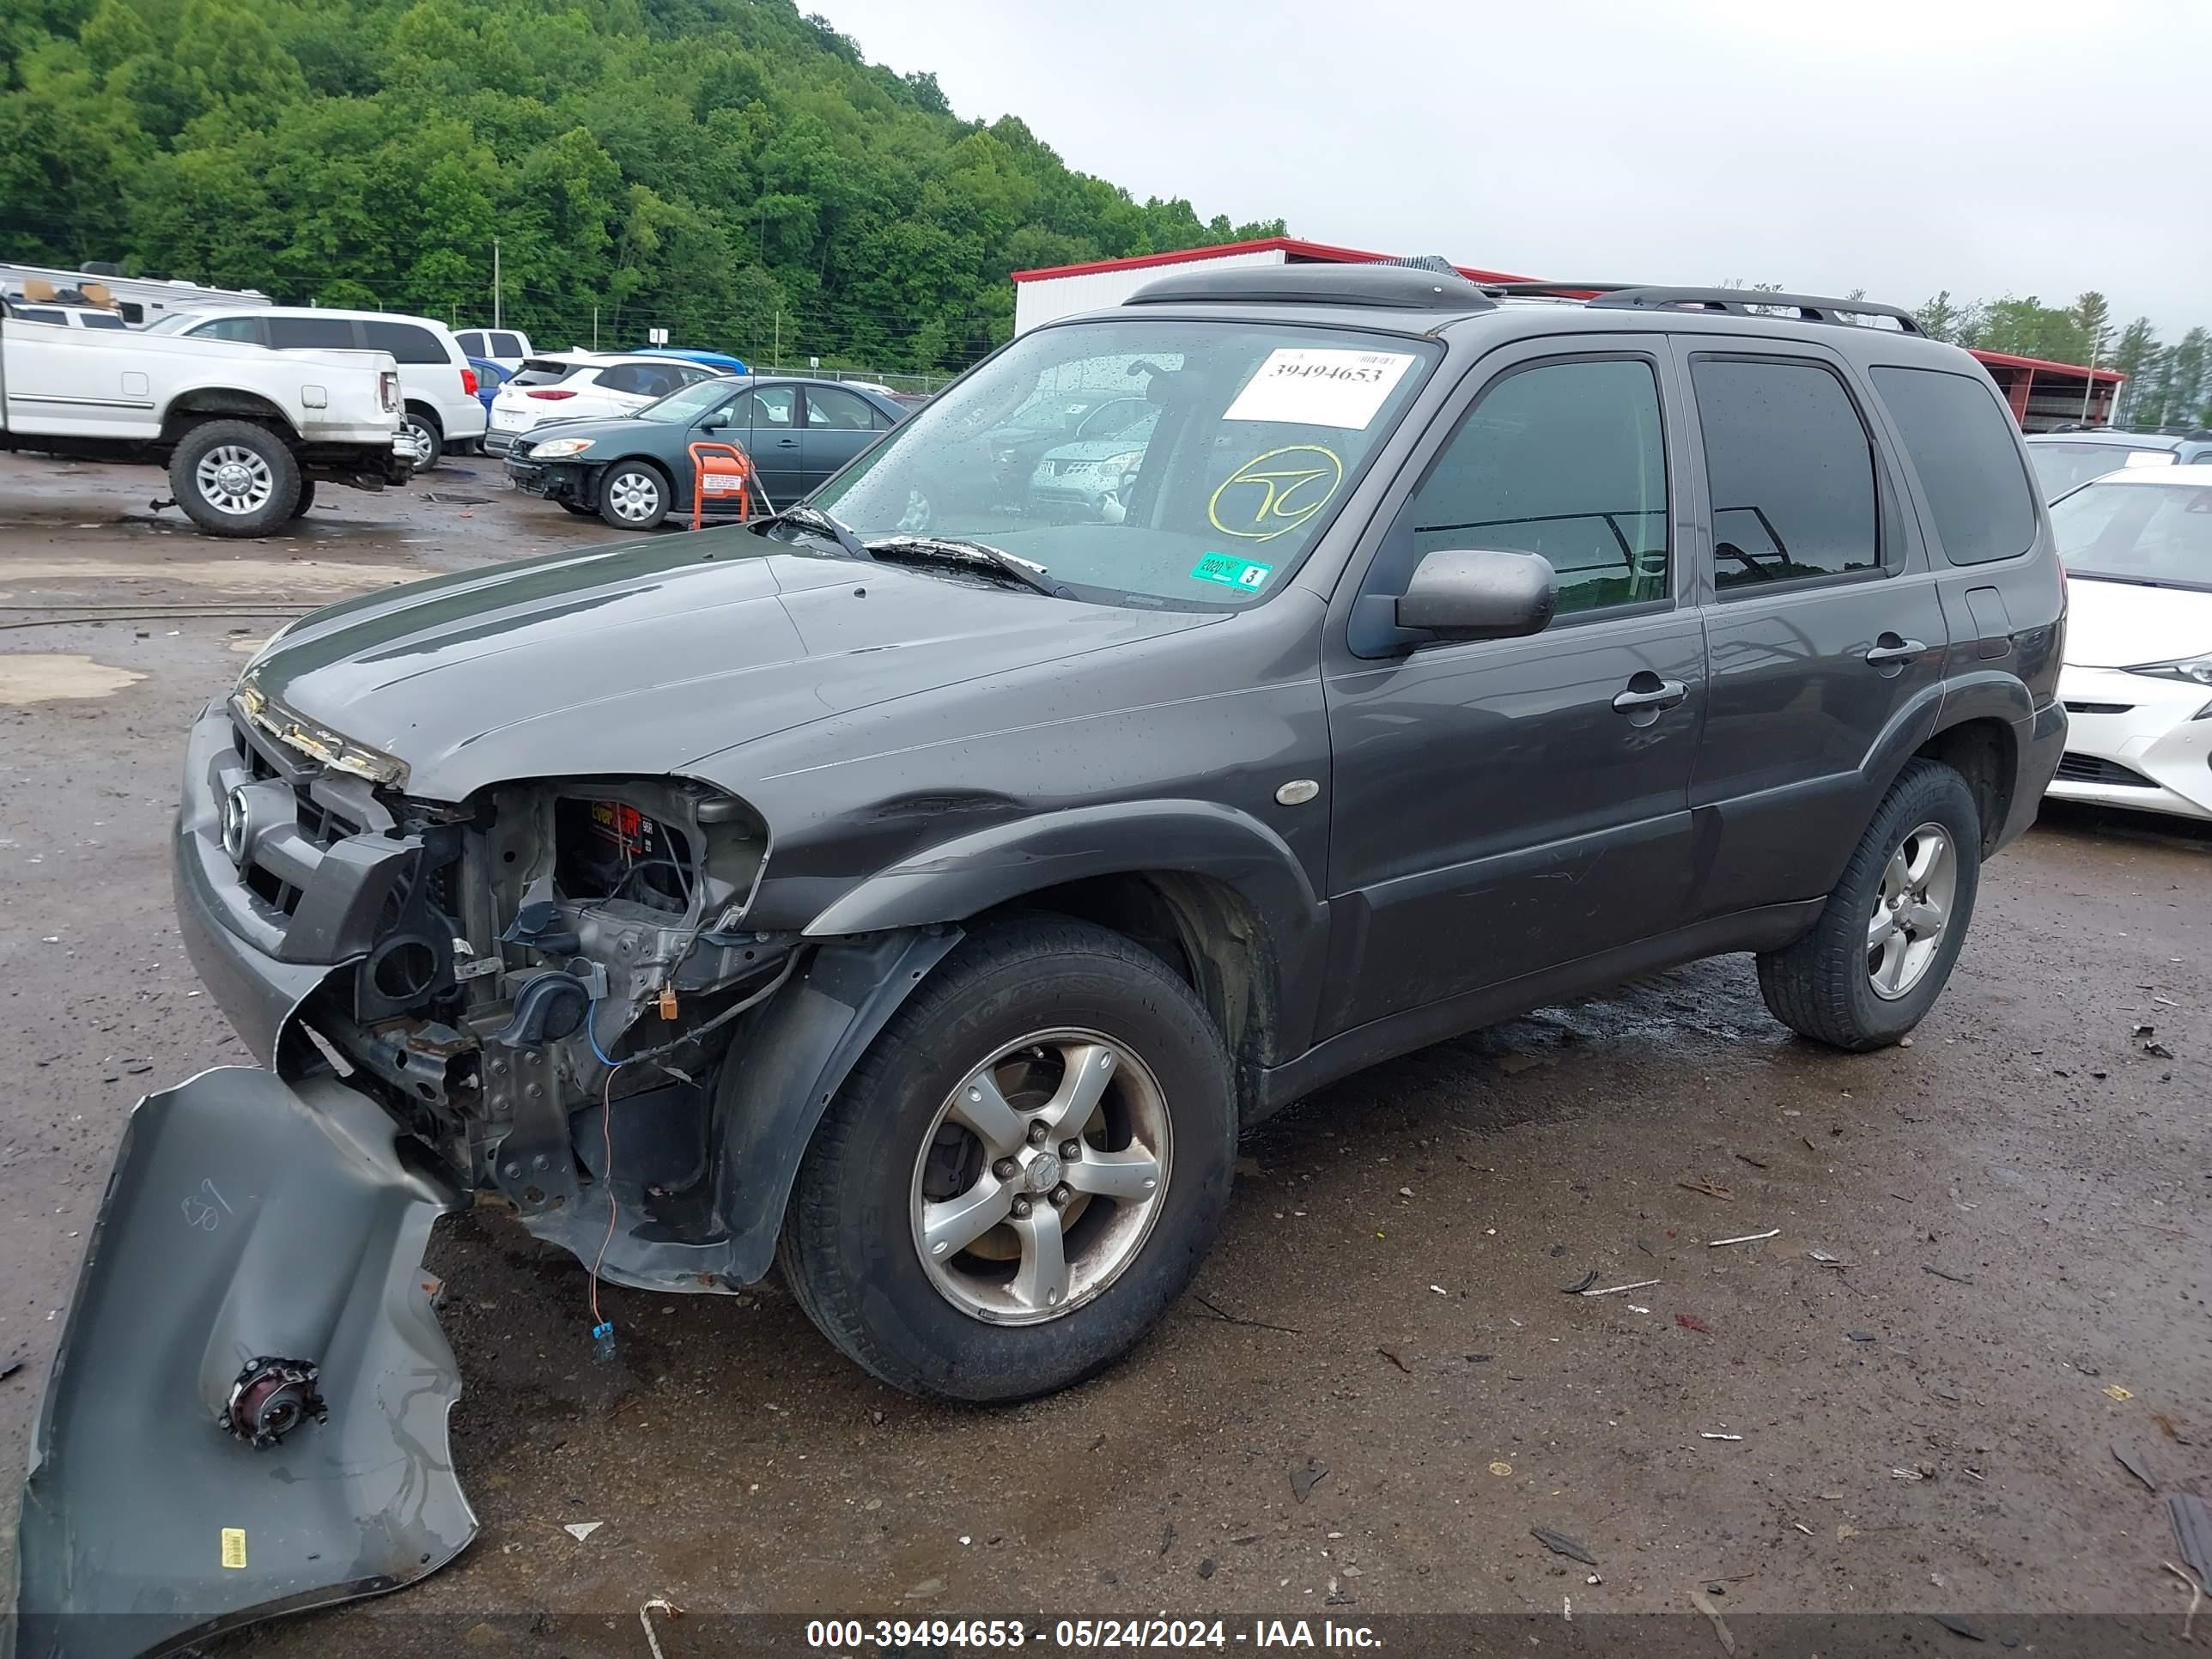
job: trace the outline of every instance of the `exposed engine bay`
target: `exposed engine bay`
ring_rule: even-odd
[[[613,1182],[633,1222],[668,1240],[706,1243],[718,1232],[708,1184],[714,1093],[744,1015],[791,975],[804,953],[798,938],[745,930],[742,916],[766,850],[767,833],[739,800],[681,781],[589,779],[499,787],[461,810],[384,796],[394,836],[420,844],[411,872],[386,896],[376,935],[354,969],[331,975],[300,1006],[295,1023],[316,1059],[293,1047],[294,1063],[311,1069],[319,1060],[379,1101],[471,1187],[496,1191],[526,1222],[544,1216],[548,1235],[564,1238],[586,1182]],[[617,1277],[624,1252],[608,1251]]]

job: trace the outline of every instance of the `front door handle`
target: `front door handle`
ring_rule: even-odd
[[[795,448],[799,447],[799,441],[794,437],[785,437],[778,441],[777,447],[785,448]]]
[[[1675,680],[1662,680],[1647,672],[1634,677],[1628,688],[1618,693],[1610,704],[1616,712],[1631,714],[1662,710],[1677,706],[1686,700],[1688,693],[1686,684]]]
[[[1908,663],[1923,655],[1928,648],[1924,643],[1917,640],[1905,639],[1893,633],[1885,633],[1864,654],[1864,659],[1871,666],[1881,667]]]

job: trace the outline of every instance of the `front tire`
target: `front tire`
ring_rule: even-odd
[[[1881,805],[1813,930],[1785,949],[1757,957],[1762,996],[1773,1017],[1801,1035],[1848,1052],[1866,1052],[1893,1044],[1918,1024],[1941,994],[1964,942],[1978,893],[1982,828],[1973,795],[1959,772],[1936,761],[1917,757],[1907,764]]]
[[[258,538],[273,533],[294,516],[303,483],[297,463],[288,445],[270,428],[246,421],[217,419],[190,429],[173,451],[167,470],[173,495],[187,515],[205,533],[230,538]]]
[[[1237,1117],[1230,1059],[1219,1033],[1190,988],[1157,957],[1110,930],[1056,917],[1000,923],[964,940],[884,1029],[824,1115],[800,1167],[787,1213],[778,1260],[799,1304],[833,1344],[875,1376],[914,1395],[976,1402],[1014,1401],[1066,1387],[1104,1368],[1139,1341],[1188,1285],[1221,1227],[1233,1174]]]
[[[599,482],[600,514],[610,526],[623,531],[648,531],[659,526],[669,511],[672,487],[666,475],[648,461],[621,461],[608,468]]]
[[[304,518],[309,514],[314,504],[316,493],[316,484],[313,479],[302,479],[290,518],[295,520]]]

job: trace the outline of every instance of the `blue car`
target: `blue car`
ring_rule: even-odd
[[[683,361],[738,376],[749,376],[753,371],[740,359],[726,354],[696,349],[659,347],[642,348],[634,355],[663,356]]]
[[[510,376],[512,372],[494,361],[476,357],[470,357],[465,360],[477,376],[477,397],[489,414],[496,391]]]

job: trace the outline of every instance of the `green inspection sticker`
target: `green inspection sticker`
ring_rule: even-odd
[[[1210,553],[1203,556],[1189,574],[1193,579],[1255,591],[1265,586],[1272,574],[1273,566],[1221,553]]]

